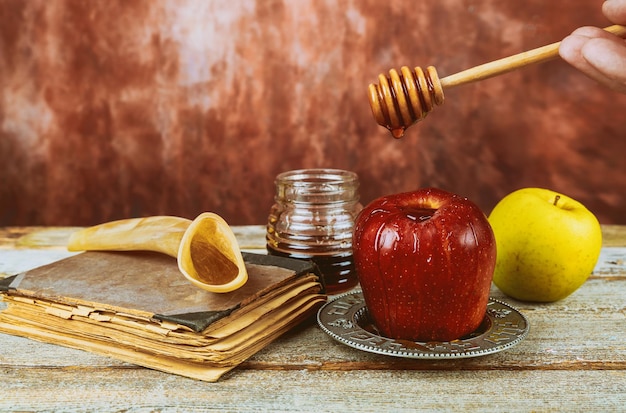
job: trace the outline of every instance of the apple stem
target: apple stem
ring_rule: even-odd
[[[558,201],[559,201],[560,197],[560,195],[556,195],[554,200],[553,205],[556,206]]]

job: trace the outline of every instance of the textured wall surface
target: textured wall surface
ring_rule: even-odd
[[[561,191],[584,202],[605,223],[626,223],[626,118],[626,97],[602,88],[558,60],[447,91],[446,102],[398,141],[373,121],[367,100],[367,85],[392,67],[435,65],[442,77],[485,62],[556,41],[581,24],[607,25],[596,2],[547,1],[445,0],[419,2],[406,0],[116,0],[0,0],[0,225],[86,225],[128,217],[164,214],[192,217],[204,211],[218,212],[231,224],[264,224],[273,198],[273,177],[283,170],[312,167],[352,169],[360,175],[362,200],[366,203],[381,195],[435,185],[469,197],[488,213],[500,197],[519,187],[540,186]]]

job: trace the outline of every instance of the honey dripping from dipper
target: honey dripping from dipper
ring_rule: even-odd
[[[444,100],[443,88],[436,70],[433,66],[427,67],[425,71],[416,66],[413,71],[408,66],[402,66],[399,73],[396,69],[391,69],[388,77],[383,74],[378,75],[379,84],[370,84],[368,89],[370,106],[374,117],[378,124],[390,130],[394,138],[401,138],[408,127],[424,118],[436,106],[443,104]]]

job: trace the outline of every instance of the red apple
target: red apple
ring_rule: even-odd
[[[468,335],[479,327],[485,316],[496,259],[496,247],[494,235],[486,216],[475,204],[464,197],[435,188],[426,188],[415,191],[386,196],[375,200],[365,207],[356,218],[353,240],[354,262],[368,312],[374,324],[385,337],[415,341],[449,341]]]

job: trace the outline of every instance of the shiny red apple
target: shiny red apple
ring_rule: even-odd
[[[437,188],[426,188],[415,191],[385,196],[375,200],[365,207],[356,218],[353,240],[354,262],[368,312],[374,324],[385,337],[415,341],[450,341],[470,334],[479,327],[485,316],[496,259],[496,244],[492,229],[486,217],[477,205],[463,197]]]

